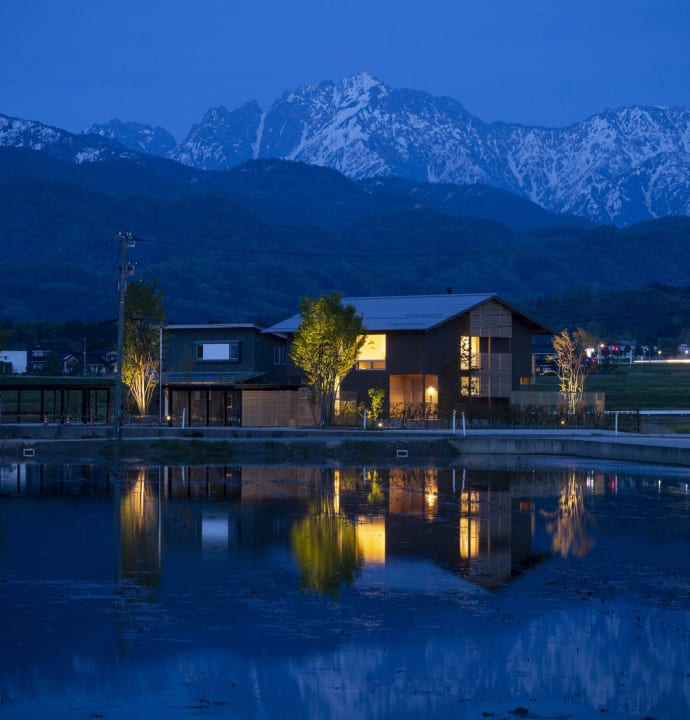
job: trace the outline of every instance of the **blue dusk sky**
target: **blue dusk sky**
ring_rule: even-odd
[[[0,0],[0,113],[38,121],[76,132],[114,118],[161,125],[180,141],[209,108],[223,105],[231,110],[254,98],[265,109],[286,90],[367,71],[393,88],[411,88],[454,98],[482,120],[559,127],[569,125],[607,108],[634,104],[690,107],[690,2],[686,0],[453,0],[219,0],[122,0],[106,3],[99,0]]]

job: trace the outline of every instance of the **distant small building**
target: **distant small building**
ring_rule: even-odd
[[[27,372],[31,374],[43,374],[51,357],[54,356],[60,368],[60,374],[69,374],[69,364],[75,365],[74,355],[70,349],[65,345],[61,343],[54,343],[44,342],[36,345],[29,349],[28,353],[27,368]]]
[[[27,370],[27,350],[5,350],[0,352],[0,373],[5,374],[24,374]]]
[[[85,374],[89,376],[99,376],[108,375],[114,373],[116,369],[117,351],[108,351],[106,352],[87,352],[85,359],[86,365]]]

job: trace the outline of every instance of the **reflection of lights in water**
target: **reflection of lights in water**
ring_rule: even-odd
[[[358,552],[362,560],[364,565],[385,565],[386,553],[386,543],[385,518],[370,518],[366,516],[358,516],[356,523],[356,542]]]
[[[334,469],[333,474],[333,512],[339,515],[340,511],[340,469]]]
[[[438,499],[438,482],[436,476],[428,475],[425,479],[425,489],[424,487],[427,515],[434,515],[436,510]]]
[[[135,577],[141,581],[144,577],[146,585],[155,582],[161,565],[161,552],[162,546],[160,508],[160,499],[153,489],[145,468],[138,468],[136,478],[128,489],[121,495],[120,508],[121,566],[124,577]],[[157,487],[160,491],[160,482]]]
[[[460,502],[460,513],[469,513],[473,514],[479,512],[479,493],[476,491],[465,491],[461,493]]]
[[[461,559],[466,560],[478,557],[479,553],[479,518],[461,517],[459,525],[459,553]]]
[[[358,554],[355,524],[344,516],[323,510],[328,504],[322,500],[313,502],[308,515],[294,523],[291,530],[291,546],[298,562],[302,585],[319,593],[337,595],[342,584],[352,584],[361,564],[361,559]]]
[[[463,491],[460,496],[460,504],[459,508],[461,515],[459,522],[459,550],[460,558],[466,560],[479,557],[479,546],[480,524],[478,517],[472,517],[478,514],[480,506],[479,501],[479,493],[476,491]]]
[[[122,509],[123,517],[128,520],[135,529],[139,531],[149,528],[157,523],[157,506],[152,489],[146,478],[146,473],[144,469],[139,469],[134,483],[124,497]]]
[[[541,512],[551,519],[546,524],[546,531],[552,535],[552,549],[565,557],[571,554],[576,557],[583,557],[593,548],[593,539],[589,536],[588,527],[590,519],[584,504],[584,496],[581,483],[577,479],[575,473],[571,472],[561,490],[558,509],[554,513]]]

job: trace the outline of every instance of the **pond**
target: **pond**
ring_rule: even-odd
[[[690,706],[690,475],[669,469],[518,457],[509,469],[488,458],[475,458],[464,468],[342,468],[255,466],[161,467],[16,464],[0,468],[0,718],[363,718],[689,718]]]

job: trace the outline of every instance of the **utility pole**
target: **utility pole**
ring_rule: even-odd
[[[118,321],[117,354],[116,382],[115,387],[114,427],[113,436],[117,438],[121,437],[122,411],[122,372],[125,316],[125,302],[128,277],[131,273],[132,267],[127,262],[127,249],[135,247],[135,241],[131,232],[119,232],[114,239],[120,241],[120,267],[119,290]]]

